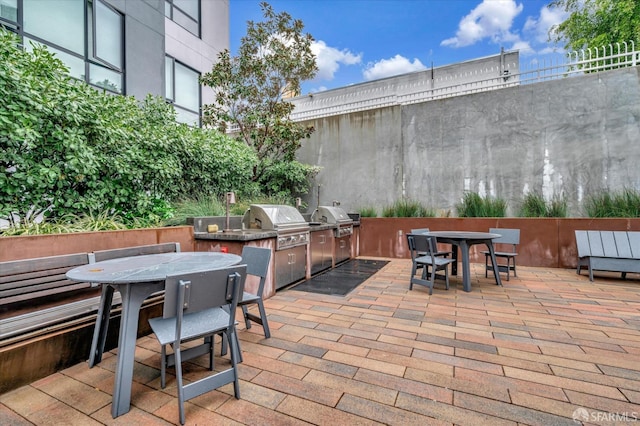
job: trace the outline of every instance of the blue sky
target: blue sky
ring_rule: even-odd
[[[547,42],[547,33],[550,26],[563,21],[566,16],[562,10],[548,8],[549,1],[529,0],[267,0],[277,13],[285,11],[294,18],[302,20],[305,26],[304,31],[312,35],[315,40],[313,48],[320,71],[314,80],[303,83],[303,94],[335,88],[419,70],[446,65],[500,53],[501,48],[520,51],[521,62],[547,54],[555,47]],[[230,0],[230,46],[232,55],[236,53],[241,39],[246,33],[246,21],[263,21],[259,0]]]

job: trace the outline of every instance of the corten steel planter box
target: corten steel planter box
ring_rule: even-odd
[[[189,226],[170,227],[88,232],[44,235],[0,237],[0,261],[7,261],[75,253],[90,252],[109,249],[169,242],[179,242],[183,251],[194,251],[194,244],[193,227]]]
[[[0,394],[51,374],[88,359],[96,315],[95,314],[72,320],[45,334],[32,337],[26,336],[15,342],[11,341],[0,342]],[[183,251],[194,251],[193,227],[189,226],[112,231],[30,236],[0,237],[0,261],[6,261],[108,249],[168,242],[179,242]],[[162,315],[162,301],[156,301],[141,310],[138,331],[138,336],[149,335],[148,318]],[[114,348],[117,344],[120,318],[120,309],[115,309],[112,313],[106,345],[107,350]],[[11,316],[11,312],[3,312],[4,317]],[[98,288],[95,295],[99,295]]]
[[[409,258],[406,237],[406,233],[415,228],[429,228],[434,231],[449,230],[487,232],[489,228],[517,228],[521,230],[517,264],[525,266],[563,268],[575,268],[577,264],[577,253],[574,230],[613,230],[636,231],[640,230],[640,218],[605,218],[601,219],[585,218],[360,218],[360,256],[399,258]],[[486,260],[481,252],[486,249],[484,245],[475,245],[470,248],[471,262],[482,263]]]

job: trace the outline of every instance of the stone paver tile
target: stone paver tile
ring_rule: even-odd
[[[582,370],[577,370],[570,368],[556,366],[552,366],[553,374],[563,377],[570,378],[587,382],[595,383],[607,386],[616,387],[621,389],[626,389],[640,391],[640,382],[636,380],[632,380],[608,375],[589,372],[586,372]]]
[[[108,391],[99,387],[105,383],[105,381],[114,380],[114,373],[101,367],[99,365],[89,369],[88,364],[89,363],[83,362],[61,371],[61,373],[87,385],[100,389],[101,390]],[[108,392],[110,395],[111,391],[111,387],[109,387]]]
[[[261,357],[266,357],[276,359],[285,352],[285,349],[279,348],[275,346],[259,344],[251,342],[241,342],[241,350],[243,354],[247,352],[257,355]],[[282,342],[287,342],[285,341],[279,340]]]
[[[329,340],[308,336],[301,339],[300,342],[308,345],[313,346],[319,347],[325,349],[327,352],[330,351],[342,352],[348,354],[365,357],[369,353],[370,349],[367,348],[354,346],[343,343],[339,341]]]
[[[454,405],[458,407],[496,417],[500,419],[504,419],[528,425],[550,425],[559,426],[563,425],[570,426],[575,426],[575,423],[571,417],[567,418],[553,414],[543,412],[533,409],[490,399],[468,394],[461,392],[455,392],[454,399]]]
[[[621,389],[621,391],[627,398],[630,402],[640,405],[640,392],[630,390],[626,389]]]
[[[468,380],[456,377],[449,376],[417,369],[408,368],[405,377],[406,379],[424,383],[450,390],[458,390],[481,396],[490,395],[495,399],[510,402],[510,398],[508,390],[503,383],[486,380],[482,381]]]
[[[459,357],[443,354],[435,353],[428,351],[418,350],[414,350],[412,357],[420,359],[429,362],[433,362],[459,367],[476,370],[497,375],[502,375],[502,366],[493,363],[462,358],[457,358]]]
[[[401,378],[365,369],[360,369],[354,379],[377,386],[383,387],[418,396],[451,404],[453,391],[444,387],[428,383]]]
[[[497,365],[504,365],[545,373],[553,373],[549,365],[544,363],[531,361],[517,358],[513,358],[506,356],[498,355],[459,348],[455,352],[455,356],[462,358],[473,359],[479,361],[493,363]]]
[[[168,421],[161,418],[151,413],[142,410],[134,406],[131,407],[130,411],[114,419],[112,418],[111,409],[111,405],[103,408],[91,416],[101,424],[113,426],[168,426],[172,424]],[[177,414],[178,408],[176,399],[174,408],[176,415],[176,422],[178,421]],[[187,419],[187,424],[189,424],[189,419]]]
[[[403,376],[406,368],[405,366],[377,360],[334,351],[328,351],[323,358],[323,359],[346,364],[361,368],[363,368],[381,372],[397,376]]]
[[[336,407],[345,412],[370,419],[388,425],[396,425],[400,426],[413,425],[446,425],[451,424],[444,422],[406,410],[378,403],[349,394],[345,394]]]
[[[184,406],[185,410],[185,425],[191,425],[195,426],[200,425],[240,425],[241,423],[217,413],[192,403],[192,401],[186,401]],[[177,399],[154,411],[153,415],[158,419],[169,424],[179,425],[179,409]],[[140,423],[141,426],[145,425],[145,423]]]
[[[33,424],[13,411],[3,404],[0,403],[0,425],[15,426],[32,426]]]
[[[533,394],[564,401],[568,400],[562,389],[556,386],[513,378],[493,375],[484,373],[479,371],[460,368],[456,368],[455,377],[462,380],[473,381],[480,383],[490,383],[496,386],[501,386],[506,390],[517,390],[521,392]],[[466,390],[460,389],[464,392]]]
[[[320,339],[337,341],[341,337],[340,333],[334,333],[329,331],[325,331],[305,328],[286,324],[274,336],[285,340],[298,341],[303,337],[310,336],[315,337]]]
[[[286,397],[285,393],[251,382],[240,381],[240,395],[243,400],[271,409],[275,409],[282,401]],[[192,401],[212,411],[216,409],[230,398],[234,398],[234,389],[233,384],[228,384],[218,389],[220,392],[224,392],[227,396],[224,401],[220,400],[218,404],[214,407],[212,404],[206,405],[200,403],[196,397]]]
[[[269,314],[268,319],[275,322],[279,322],[290,325],[293,325],[306,328],[310,328],[312,329],[317,327],[319,323],[317,321],[313,321],[301,319],[299,314],[295,312],[288,312],[289,316],[286,316],[273,313]],[[306,313],[307,311],[302,312]]]
[[[0,402],[14,412],[36,425],[58,425],[64,419],[64,425],[72,425],[85,426],[98,425],[100,424],[89,416],[58,400],[44,392],[31,386],[25,386],[1,395]]]
[[[103,392],[60,373],[56,373],[46,377],[32,384],[32,386],[46,393],[52,397],[71,406],[85,414],[90,414],[111,403],[112,399],[110,395]]]
[[[389,343],[398,346],[403,346],[412,349],[420,349],[422,350],[452,355],[454,354],[454,348],[443,344],[432,342],[425,342],[420,340],[416,340],[416,338],[409,338],[382,334],[378,340],[382,342]]]
[[[636,412],[640,418],[640,409],[638,404],[628,402],[625,397],[624,401],[600,397],[596,395],[591,394],[586,390],[582,392],[573,390],[565,390],[570,402],[578,406],[593,409],[604,412],[613,413],[627,413]]]
[[[371,349],[375,349],[389,352],[393,352],[399,355],[410,356],[413,348],[408,347],[400,346],[376,340],[368,339],[360,337],[347,336],[343,336],[340,340],[340,342],[346,344],[354,346],[359,346]]]
[[[589,392],[590,394],[597,395],[607,398],[625,400],[624,395],[616,388],[588,382],[546,374],[539,373],[510,367],[504,367],[505,376],[535,383],[539,383],[564,389],[568,389],[585,392]]]
[[[231,399],[216,410],[217,413],[244,425],[261,426],[289,426],[308,425],[308,423],[277,411],[262,407],[243,400]]]
[[[281,361],[306,367],[312,370],[319,370],[331,374],[351,378],[356,374],[358,368],[353,366],[304,355],[292,352],[287,352],[278,359]]]
[[[160,384],[158,381],[158,389],[149,386],[134,382],[132,383],[131,404],[146,412],[153,412],[159,408],[166,404],[174,398],[166,391],[159,390]],[[168,376],[167,383],[167,389],[175,388],[176,384],[174,377],[171,381]],[[170,393],[174,394],[176,392],[173,391]]]
[[[516,390],[510,390],[511,400],[513,404],[518,405],[542,412],[553,414],[564,417],[569,417],[571,418],[574,411],[578,407],[574,404],[567,402],[528,393],[520,392]]]
[[[329,426],[344,425],[378,425],[381,423],[355,415],[351,414],[320,404],[293,396],[287,396],[283,403],[278,407],[278,411],[288,415],[316,425],[325,425]]]
[[[439,402],[409,394],[400,393],[395,406],[402,409],[419,414],[457,425],[461,425],[478,426],[482,425],[491,426],[515,426],[516,422],[503,419],[454,406],[450,404],[444,404]]]
[[[584,362],[564,356],[547,355],[538,353],[534,353],[506,348],[499,348],[499,355],[512,358],[522,359],[549,365],[551,366],[555,365],[584,370],[585,371],[596,372],[594,373],[600,372],[598,366],[591,362]]]
[[[393,405],[397,396],[398,392],[388,388],[371,384],[357,380],[348,379],[323,372],[313,370],[303,380],[303,381],[323,386],[340,391],[356,395],[364,398],[373,400],[388,405]]]
[[[286,352],[294,352],[305,355],[313,357],[320,358],[326,353],[326,349],[311,345],[309,345],[299,342],[292,342],[279,339],[273,337],[264,340],[261,345],[269,346],[280,349],[284,350],[286,354]],[[282,354],[277,358],[281,358],[283,354]]]
[[[454,367],[443,362],[431,361],[426,362],[422,359],[415,357],[409,357],[401,355],[397,355],[389,352],[374,350],[373,349],[367,358],[390,363],[409,368],[410,367],[418,369],[423,369],[445,375],[453,376],[454,371]]]
[[[309,372],[309,368],[301,366],[294,365],[278,360],[255,355],[251,353],[243,353],[243,365],[245,364],[259,369],[284,375],[293,378],[300,379]]]
[[[295,395],[307,399],[329,406],[335,406],[342,394],[344,390],[338,390],[329,388],[329,387],[310,382],[299,380],[268,372],[263,372],[255,378],[252,383],[272,389],[283,393]]]

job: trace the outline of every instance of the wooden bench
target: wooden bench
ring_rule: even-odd
[[[96,251],[92,253],[81,253],[4,262],[0,262],[0,313],[4,314],[0,321],[0,347],[28,338],[65,328],[89,316],[94,317],[99,310],[101,298],[97,284],[75,282],[67,279],[65,275],[67,271],[78,266],[103,260],[139,255],[154,254],[180,251],[180,244],[174,242]],[[7,317],[7,312],[16,311],[16,307],[20,307],[23,312],[26,305],[28,312]],[[111,305],[120,304],[120,294],[115,294]],[[59,299],[55,305],[47,304],[53,297]]]
[[[577,271],[579,275],[582,268],[587,268],[589,272],[589,280],[593,281],[593,270],[616,272],[621,272],[622,278],[626,278],[626,273],[640,273],[640,231],[608,231],[586,230],[575,230],[578,259]]]

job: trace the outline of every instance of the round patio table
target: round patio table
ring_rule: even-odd
[[[499,234],[482,232],[462,231],[432,231],[424,233],[424,235],[435,236],[438,242],[451,244],[459,247],[462,255],[463,281],[463,290],[467,292],[471,292],[470,271],[469,247],[476,244],[485,244],[490,252],[496,284],[502,286],[492,240],[502,236]],[[458,250],[453,250],[453,258],[457,260],[452,265],[452,275],[457,275],[457,268]]]
[[[218,252],[176,252],[126,257],[102,261],[85,265],[69,270],[66,274],[67,278],[76,281],[98,283],[102,283],[102,294],[91,347],[89,366],[92,367],[101,360],[105,344],[114,290],[120,293],[122,300],[122,309],[112,406],[112,416],[115,418],[129,411],[130,406],[134,359],[140,308],[145,299],[154,293],[164,290],[165,279],[170,275],[185,274],[226,267],[238,264],[242,261],[241,256]]]

